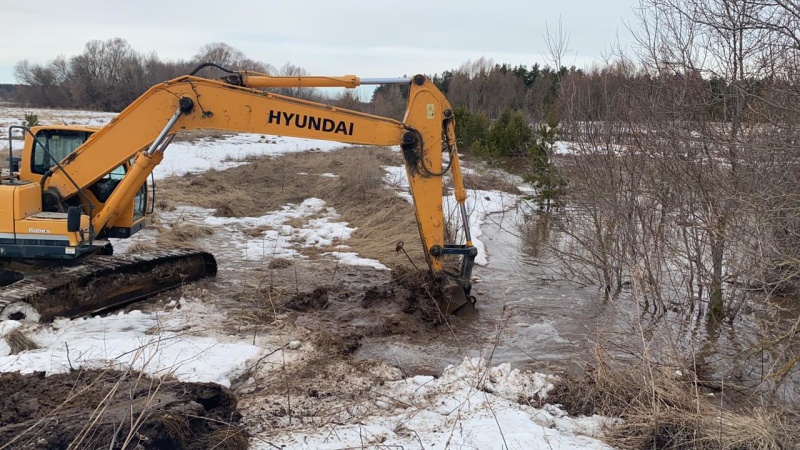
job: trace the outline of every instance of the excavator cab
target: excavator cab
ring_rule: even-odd
[[[23,153],[22,161],[28,161],[31,163],[21,165],[18,179],[41,183],[48,178],[58,163],[66,160],[99,129],[91,127],[61,125],[57,126],[42,126],[30,128],[31,133],[27,133]],[[42,196],[42,208],[44,212],[66,212],[71,207],[80,207],[84,214],[91,216],[93,211],[100,211],[130,169],[131,161],[125,161],[110,172],[103,175],[84,189],[82,196],[74,196],[65,200],[51,190],[44,190]],[[144,228],[148,202],[148,183],[143,183],[134,197],[131,208],[127,208],[113,224],[96,232],[95,238],[127,238]]]
[[[26,128],[14,126],[9,131],[10,137],[14,128],[22,128],[26,135],[21,164],[17,167],[10,166],[8,174],[0,178],[0,319],[49,321],[58,316],[72,317],[98,312],[123,305],[216,273],[216,261],[209,253],[191,250],[170,250],[141,255],[111,256],[111,246],[103,237],[128,237],[144,227],[148,203],[146,182],[142,183],[112,226],[104,227],[96,233],[91,221],[94,211],[102,208],[131,169],[132,163],[129,159],[80,190],[77,195],[64,199],[58,193],[42,188],[55,167],[61,168],[97,129],[63,126]]]
[[[37,127],[34,132],[34,136],[40,145],[30,146],[31,156],[23,159],[31,163],[29,169],[31,174],[45,175],[55,163],[53,161],[62,161],[85,142],[94,131],[89,129],[80,128],[74,129],[63,127]]]

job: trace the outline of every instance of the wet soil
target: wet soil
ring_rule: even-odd
[[[397,336],[412,336],[418,339],[435,339],[449,327],[442,326],[459,319],[445,317],[440,311],[436,303],[441,300],[441,293],[428,272],[400,268],[392,271],[389,280],[370,283],[344,280],[336,284],[318,287],[310,292],[302,292],[290,297],[284,304],[285,308],[301,313],[295,319],[297,324],[315,333],[318,347],[330,349],[333,353],[346,356],[354,354],[365,338]]]
[[[328,278],[325,270],[317,271],[317,281],[326,280],[323,286],[300,282],[292,286],[281,283],[294,273],[292,267],[272,269],[274,289],[262,295],[279,299],[279,317],[269,327],[282,323],[291,329],[292,337],[310,344],[299,358],[288,352],[290,360],[268,361],[233,384],[241,400],[240,407],[248,430],[262,437],[271,436],[278,440],[283,433],[304,425],[314,426],[356,420],[380,405],[390,404],[392,400],[381,393],[381,385],[387,380],[397,380],[419,372],[408,366],[391,361],[391,356],[366,358],[361,355],[364,346],[370,347],[374,339],[412,342],[423,347],[450,339],[451,327],[456,328],[459,318],[444,318],[436,305],[436,291],[432,278],[424,271],[396,270],[391,273],[364,267],[339,268],[335,276]],[[299,286],[300,292],[292,291]]]
[[[0,447],[14,449],[125,448],[154,449],[248,449],[248,435],[240,425],[236,397],[227,389],[214,383],[185,383],[169,380],[153,380],[137,373],[127,372],[88,370],[47,376],[42,372],[26,375],[15,373],[0,374]]]

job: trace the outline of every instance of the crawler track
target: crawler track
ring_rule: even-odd
[[[24,279],[0,288],[0,320],[24,318],[46,322],[52,321],[56,317],[77,317],[119,307],[202,278],[216,274],[217,266],[213,255],[198,251],[173,250],[148,253],[113,256],[93,256],[76,266],[46,268],[25,274]]]

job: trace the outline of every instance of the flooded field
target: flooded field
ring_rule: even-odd
[[[198,137],[171,146],[161,172],[157,172],[159,195],[150,226],[130,239],[114,241],[116,253],[133,253],[168,247],[205,249],[217,256],[218,276],[196,282],[109,314],[42,324],[8,321],[0,327],[0,372],[18,372],[23,379],[87,370],[107,370],[112,378],[131,370],[178,383],[212,383],[228,388],[237,400],[236,419],[227,424],[250,436],[249,448],[331,448],[403,445],[405,449],[452,445],[486,449],[503,438],[511,447],[610,448],[599,440],[610,420],[589,410],[570,415],[546,397],[563,375],[582,377],[596,370],[598,348],[621,364],[647,358],[669,373],[702,366],[705,382],[715,389],[717,380],[751,382],[762,378],[769,356],[756,360],[751,349],[771,322],[773,311],[748,311],[734,328],[705,329],[705,320],[688,321],[670,313],[657,319],[645,314],[624,293],[606,300],[599,288],[567,281],[548,248],[561,238],[552,226],[540,220],[533,240],[523,238],[521,228],[532,212],[520,193],[531,190],[507,174],[467,168],[470,227],[480,252],[473,275],[478,314],[444,318],[433,305],[401,158],[397,149],[359,147],[340,149],[302,140],[247,135]],[[30,417],[51,417],[45,409],[30,407]],[[12,337],[25,339],[25,347],[6,345]],[[396,250],[401,240],[411,257]],[[779,396],[790,398],[788,382]]]

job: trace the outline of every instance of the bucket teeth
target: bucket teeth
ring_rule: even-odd
[[[191,250],[172,250],[149,253],[113,256],[92,256],[76,266],[40,269],[27,274],[24,279],[0,288],[0,319],[20,319],[37,320],[34,313],[25,314],[21,304],[28,304],[39,316],[38,320],[48,322],[57,317],[71,318],[100,312],[125,305],[202,278],[216,274],[217,266],[214,257],[209,253]]]

